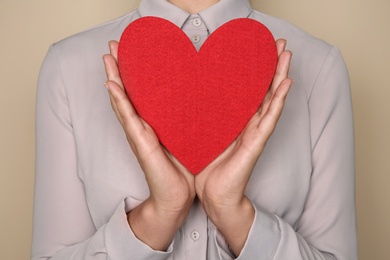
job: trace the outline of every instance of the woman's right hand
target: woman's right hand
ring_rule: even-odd
[[[150,191],[150,197],[137,207],[128,213],[128,222],[136,237],[156,250],[166,250],[173,238],[176,232],[185,220],[195,197],[194,180],[194,176],[183,166],[167,151],[161,145],[154,131],[137,113],[127,96],[120,77],[117,61],[118,41],[110,41],[109,44],[110,53],[103,56],[107,78],[106,87],[108,88],[112,107],[117,117],[125,132],[128,141],[145,175]]]

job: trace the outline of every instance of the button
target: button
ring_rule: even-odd
[[[199,240],[200,238],[200,233],[198,231],[194,230],[191,232],[191,238],[195,241]]]
[[[198,25],[199,27],[202,23],[201,19],[197,18],[195,18],[192,22],[194,26],[198,27]]]
[[[201,37],[198,35],[196,34],[192,36],[192,40],[194,43],[198,43],[200,41]]]

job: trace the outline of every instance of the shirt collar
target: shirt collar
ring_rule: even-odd
[[[247,18],[250,14],[252,10],[248,0],[220,0],[220,1],[199,13],[200,16],[206,24],[210,34],[223,24],[233,19],[240,18]],[[166,0],[142,0],[138,10],[141,16],[150,16],[159,17],[170,21],[181,28],[191,14],[172,4]]]

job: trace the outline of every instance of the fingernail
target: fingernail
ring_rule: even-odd
[[[109,89],[109,87],[106,81],[104,84],[104,87],[105,85],[106,89]]]

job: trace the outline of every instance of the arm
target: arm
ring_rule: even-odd
[[[169,242],[165,242],[166,252],[154,250],[138,238],[129,226],[127,213],[143,203],[132,198],[127,198],[117,204],[117,208],[107,223],[98,229],[96,229],[89,213],[83,182],[78,175],[77,154],[72,122],[70,113],[66,88],[62,79],[62,73],[56,51],[56,46],[51,46],[41,70],[38,87],[37,102],[37,117],[36,121],[37,137],[36,160],[36,181],[35,185],[32,259],[67,259],[166,259],[172,251],[172,246],[167,247],[173,238],[165,237]]]
[[[311,246],[315,247],[334,256],[335,259],[357,259],[356,224],[354,190],[354,144],[353,121],[349,77],[342,58],[338,50],[334,47],[329,53],[309,98],[309,104],[311,116],[312,158],[313,168],[311,182],[311,189],[306,204],[306,209],[303,214],[297,232],[303,236]]]
[[[32,259],[49,258],[67,245],[78,243],[86,240],[96,232],[87,208],[82,182],[77,175],[76,145],[73,137],[72,128],[65,91],[60,73],[54,46],[52,46],[42,67],[38,85],[36,116],[36,169],[35,182],[34,213]],[[74,211],[79,213],[76,215],[69,213]]]
[[[246,231],[246,236],[240,251],[231,245],[239,244],[240,240],[226,233],[226,227],[217,219],[214,223],[229,245],[229,249],[223,246],[224,242],[217,236],[216,243],[223,247],[225,251],[231,250],[240,259],[272,259],[276,260],[291,259],[357,259],[356,229],[354,195],[354,167],[353,126],[348,74],[341,56],[336,49],[332,49],[323,65],[309,98],[308,103],[311,117],[312,159],[313,168],[310,187],[304,212],[303,212],[298,226],[293,228],[280,217],[273,214],[256,205],[252,205],[252,214],[249,209],[228,214],[216,214],[224,216],[226,222],[230,219],[225,216],[232,216],[230,220],[238,219],[242,223],[250,213],[254,216],[249,229],[245,226],[235,225],[236,232]],[[230,259],[234,256],[226,256],[221,259]],[[218,208],[214,207],[214,214],[218,213]],[[241,201],[248,200],[243,196]],[[230,234],[234,234],[232,229]]]
[[[168,152],[162,147],[156,135],[153,130],[137,113],[126,95],[120,76],[117,63],[118,42],[112,40],[109,44],[110,50],[110,55],[103,56],[108,80],[106,84],[110,94],[111,102],[114,111],[126,134],[129,144],[137,158],[144,173],[150,190],[150,197],[140,205],[128,213],[128,222],[137,237],[151,247],[157,250],[166,250],[177,231],[186,219],[195,197],[194,182],[194,176],[183,166]]]
[[[356,223],[354,193],[354,146],[352,112],[349,82],[348,74],[341,56],[337,49],[333,48],[329,53],[325,61],[309,96],[308,104],[310,109],[311,136],[312,150],[312,171],[310,187],[305,207],[297,227],[293,228],[279,216],[272,215],[260,208],[256,209],[256,217],[246,245],[239,259],[246,259],[255,252],[259,252],[262,248],[257,241],[269,240],[274,242],[268,244],[268,248],[272,248],[269,259],[329,259],[346,260],[357,259]]]

